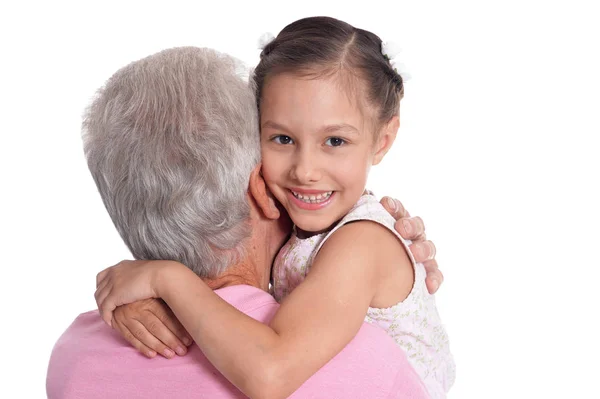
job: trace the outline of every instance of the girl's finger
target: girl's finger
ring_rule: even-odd
[[[169,359],[175,357],[175,352],[166,346],[167,345],[149,331],[145,325],[139,321],[134,319],[127,319],[127,326],[132,335],[141,342],[152,350],[160,354],[164,357]]]
[[[157,352],[147,346],[142,342],[135,337],[131,332],[127,326],[119,321],[115,317],[113,325],[115,329],[120,332],[123,337],[135,348],[141,353],[145,356],[149,358],[153,358],[156,356]]]
[[[97,301],[97,294],[103,291],[111,281],[111,279],[107,277],[103,279],[98,283],[97,284],[95,296]]]
[[[98,308],[102,318],[108,325],[112,327],[112,314],[116,306],[113,299],[111,295],[112,290],[112,286],[107,284],[102,290],[97,290],[95,295]]]
[[[97,274],[96,279],[96,286],[98,287],[99,284],[106,276],[114,266],[112,266],[110,267],[105,269]]]
[[[147,328],[164,343],[172,349],[179,355],[184,355],[187,351],[186,347],[193,343],[191,338],[183,326],[166,305],[152,310],[158,320],[158,323],[154,325],[150,325],[146,324]]]
[[[110,287],[108,284],[104,284],[103,286],[97,289],[96,290],[94,294],[95,299],[98,309],[101,310],[103,304],[107,296],[109,295],[110,291]]]

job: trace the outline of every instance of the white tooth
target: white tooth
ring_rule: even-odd
[[[333,191],[322,193],[315,195],[303,195],[294,191],[290,190],[295,197],[301,200],[306,203],[311,203],[313,204],[323,202],[326,200],[332,195]]]

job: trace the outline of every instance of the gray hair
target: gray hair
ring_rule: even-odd
[[[260,160],[259,126],[254,92],[242,76],[247,73],[240,61],[210,49],[183,47],[166,50],[132,63],[115,73],[99,91],[85,114],[82,129],[84,149],[89,168],[112,220],[135,259],[163,259],[180,261],[202,277],[216,277],[243,254],[242,241],[250,235],[250,210],[246,195],[251,172]]]

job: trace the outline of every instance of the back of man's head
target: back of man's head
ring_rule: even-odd
[[[246,195],[250,173],[259,162],[260,154],[257,110],[253,91],[240,75],[243,69],[241,63],[233,58],[209,49],[187,47],[166,50],[132,63],[115,73],[100,90],[85,114],[83,125],[84,149],[89,168],[112,220],[136,259],[167,259],[180,261],[203,277],[216,277],[241,254],[241,241],[249,235],[249,207]]]

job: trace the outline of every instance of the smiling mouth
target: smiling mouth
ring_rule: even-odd
[[[303,202],[311,204],[316,204],[324,202],[328,200],[333,192],[334,191],[330,191],[317,194],[300,194],[291,190],[290,190],[294,197]]]

